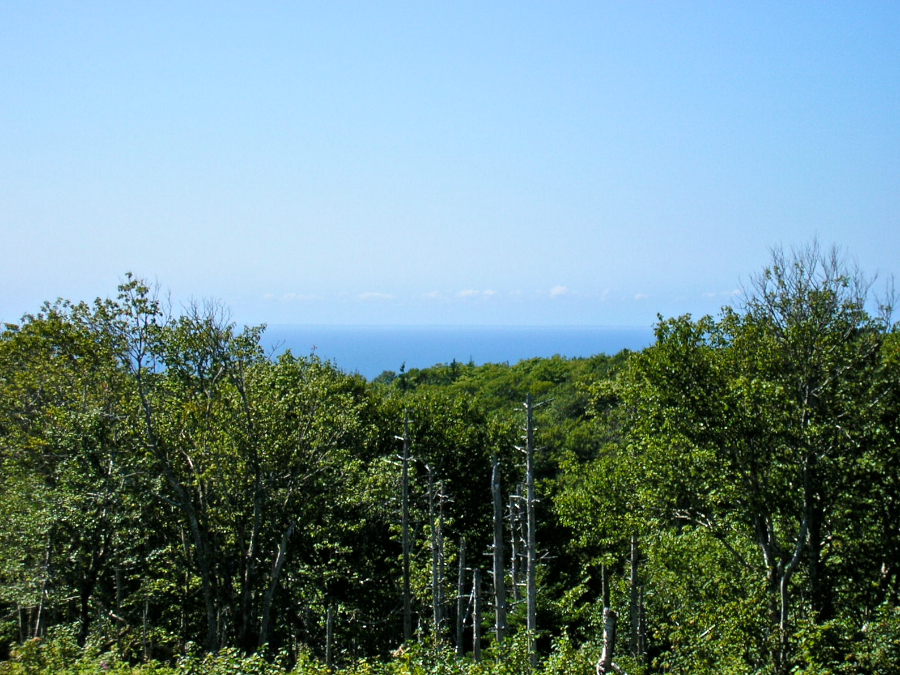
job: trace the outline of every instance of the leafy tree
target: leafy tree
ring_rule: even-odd
[[[85,307],[60,302],[45,306],[39,314],[25,317],[22,326],[6,326],[0,338],[0,436],[2,440],[5,488],[1,497],[10,514],[2,535],[15,541],[6,554],[20,555],[29,548],[31,591],[15,581],[7,588],[19,588],[15,602],[21,607],[32,607],[32,634],[41,635],[51,616],[69,615],[72,607],[80,623],[78,638],[83,645],[94,616],[95,601],[103,607],[102,618],[114,617],[117,606],[111,570],[126,564],[126,541],[140,518],[140,504],[132,498],[135,485],[129,470],[135,468],[135,450],[119,412],[123,395],[119,373],[107,342],[77,320]]]
[[[820,626],[841,613],[859,628],[882,597],[842,580],[873,575],[886,564],[880,539],[888,533],[885,521],[871,515],[864,505],[888,496],[886,476],[870,468],[890,461],[895,449],[884,408],[896,383],[896,370],[886,358],[887,315],[873,316],[865,310],[869,284],[835,252],[822,253],[815,245],[790,255],[774,250],[772,264],[756,279],[742,311],[726,308],[720,320],[679,318],[659,322],[656,344],[631,361],[615,389],[624,441],[596,463],[589,486],[573,494],[571,510],[582,507],[581,528],[594,512],[601,523],[636,508],[647,532],[659,533],[649,548],[658,623],[683,626],[675,632],[668,628],[657,633],[672,649],[689,649],[694,669],[708,657],[695,651],[703,639],[716,641],[745,668],[761,668],[766,659],[776,672],[788,672],[799,660],[797,627],[807,621]],[[692,540],[704,542],[689,559],[706,584],[743,589],[736,595],[725,593],[711,597],[663,572],[677,561],[671,554]],[[610,494],[607,485],[625,474],[631,503],[616,494],[601,500],[601,513],[585,501],[585,494]],[[726,661],[721,649],[708,658],[720,665]],[[872,528],[870,537],[860,538],[860,523]],[[737,603],[722,620],[730,596]]]
[[[77,619],[82,644],[94,626],[118,642],[137,625],[144,656],[159,641],[154,625],[183,643],[198,638],[210,651],[231,643],[249,652],[267,643],[296,648],[297,641],[317,639],[314,619],[335,602],[351,613],[381,617],[391,574],[380,563],[390,558],[389,516],[381,484],[370,466],[385,447],[380,405],[361,378],[345,374],[313,357],[304,359],[285,354],[276,363],[265,359],[259,344],[260,327],[237,332],[218,305],[191,306],[178,316],[168,316],[151,287],[129,276],[114,300],[97,300],[93,305],[58,303],[0,334],[0,436],[3,466],[0,512],[11,515],[0,527],[0,538],[9,545],[0,555],[4,589],[0,602],[29,625],[26,634],[41,634],[48,623]],[[368,618],[351,624],[366,650],[379,635],[362,629]]]

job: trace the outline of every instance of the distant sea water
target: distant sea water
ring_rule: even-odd
[[[611,355],[625,349],[638,351],[654,343],[653,329],[649,327],[585,327],[381,326],[269,325],[263,337],[263,345],[269,353],[276,355],[288,349],[298,356],[306,356],[313,352],[322,359],[331,361],[344,372],[358,373],[370,380],[387,370],[398,372],[405,363],[406,369],[425,368],[441,363],[507,363],[511,365],[525,359],[558,355],[570,358],[591,356],[603,353]]]

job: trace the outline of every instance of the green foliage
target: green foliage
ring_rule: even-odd
[[[631,360],[615,382],[602,382],[590,387],[592,405],[599,421],[620,432],[586,468],[570,460],[558,505],[565,521],[578,531],[578,545],[611,565],[624,554],[626,538],[636,533],[643,543],[642,579],[647,585],[648,623],[654,627],[654,666],[675,672],[788,672],[795,668],[818,672],[845,667],[853,653],[856,628],[889,594],[896,598],[894,530],[885,515],[893,506],[894,472],[882,469],[896,461],[896,409],[892,400],[898,380],[890,322],[865,312],[867,283],[835,254],[824,254],[815,247],[787,256],[776,250],[772,265],[758,277],[742,311],[726,308],[720,319],[683,317],[659,321],[656,344]]]
[[[114,651],[101,651],[94,644],[83,648],[77,644],[77,629],[73,626],[60,625],[49,629],[45,639],[33,638],[20,645],[11,655],[11,659],[5,662],[0,662],[0,674],[5,675],[173,675],[178,671],[154,661],[136,665],[130,664]]]
[[[533,675],[590,675],[594,670],[599,650],[593,643],[577,648],[565,637],[555,642],[552,651],[536,670],[531,669],[524,634],[512,639],[500,652],[488,655],[479,663],[468,657],[458,657],[451,648],[427,640],[397,651],[386,661],[360,659],[336,670],[329,671],[323,663],[303,650],[292,664],[287,654],[281,653],[269,660],[258,654],[243,655],[233,648],[226,648],[213,653],[202,654],[194,643],[187,644],[188,652],[169,667],[158,663],[130,664],[114,652],[101,652],[93,646],[78,647],[73,630],[61,629],[51,632],[46,640],[34,639],[23,645],[8,662],[0,663],[0,675],[40,675],[52,673],[72,675],[233,675],[237,672],[246,675],[326,675],[330,672],[335,675]],[[635,664],[627,670],[635,675],[643,675],[643,670]],[[632,665],[627,658],[621,663]]]
[[[487,557],[492,542],[491,461],[499,457],[504,503],[522,482],[522,402],[529,394],[547,403],[537,410],[538,574],[539,673],[593,673],[602,646],[604,603],[620,616],[614,661],[629,673],[894,673],[900,660],[900,446],[900,334],[885,315],[869,314],[865,281],[837,257],[812,249],[788,256],[777,250],[741,308],[726,308],[719,317],[659,319],[656,345],[638,354],[525,360],[517,364],[451,364],[384,374],[371,384],[313,356],[266,359],[259,344],[263,327],[239,329],[211,302],[170,315],[149,285],[128,275],[115,298],[76,304],[60,301],[0,330],[0,651],[12,647],[2,673],[324,673],[327,634],[336,674],[531,674],[522,605],[512,609],[504,645],[494,644]],[[483,569],[483,660],[478,663],[451,647],[458,543],[466,537],[469,564]],[[402,647],[399,441],[405,414],[410,416],[413,619],[419,639]],[[431,534],[441,525],[444,539],[445,641],[435,640],[431,630]],[[428,477],[443,496],[430,511]]]

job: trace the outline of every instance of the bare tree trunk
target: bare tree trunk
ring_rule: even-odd
[[[639,620],[638,643],[639,655],[646,655],[647,651],[647,636],[646,609],[644,599],[645,588],[642,584],[640,588],[639,609]]]
[[[473,657],[476,663],[481,661],[481,576],[480,569],[475,568],[473,575]]]
[[[333,667],[333,631],[334,609],[333,603],[327,607],[326,622],[326,667],[330,672]]]
[[[601,583],[603,607],[606,608],[610,607],[610,592],[609,587],[608,574],[606,566],[602,564],[601,569]]]
[[[444,490],[444,482],[440,481],[437,486],[438,490],[438,517],[437,534],[438,556],[438,604],[439,612],[438,633],[441,640],[443,639],[443,633],[446,610],[445,591],[446,572],[445,557],[444,522],[444,504],[446,497]]]
[[[114,571],[116,610],[116,618],[115,616],[117,630],[116,633],[116,644],[118,649],[121,649],[121,638],[125,624],[123,617],[122,602],[123,598],[122,575],[121,567],[117,566]]]
[[[601,656],[596,666],[597,675],[604,675],[607,673],[613,672],[624,675],[624,671],[613,662],[616,637],[616,631],[618,616],[608,607],[604,607],[604,624],[603,647]]]
[[[518,499],[515,495],[510,495],[509,508],[510,529],[511,537],[511,576],[513,597],[513,601],[517,606],[521,599],[520,594],[520,568],[519,563],[521,555],[519,522],[520,518]],[[523,492],[520,486],[519,493]]]
[[[780,650],[778,656],[779,666],[779,672],[786,672],[788,664],[789,650],[789,627],[790,605],[789,584],[799,562],[807,536],[808,518],[804,518],[792,558],[784,568],[781,576],[779,586],[780,608],[780,621],[779,625],[780,631]]]
[[[527,537],[527,621],[528,641],[531,667],[536,668],[537,660],[536,637],[537,633],[536,618],[536,567],[537,563],[536,548],[536,531],[534,469],[533,410],[533,397],[528,393],[525,406],[526,410],[526,481]]]
[[[502,645],[506,632],[506,603],[504,563],[503,518],[503,506],[501,490],[499,461],[495,452],[493,459],[492,478],[492,491],[494,511],[493,573],[496,642],[498,647]]]
[[[636,534],[632,534],[631,539],[630,580],[630,587],[629,610],[630,625],[629,646],[632,655],[636,657],[640,656],[639,638],[638,637],[640,620],[638,570],[639,556],[638,539]]]
[[[145,595],[142,616],[142,633],[141,637],[142,641],[143,658],[145,662],[149,661],[152,655],[152,646],[148,634],[149,610],[149,596]]]
[[[42,636],[43,632],[43,621],[44,611],[43,613],[44,600],[46,593],[46,581],[42,583],[42,584],[39,602],[36,609],[33,631],[33,637],[37,638]]]
[[[426,466],[428,477],[429,515],[431,534],[431,545],[432,561],[431,580],[433,620],[433,633],[436,641],[440,641],[441,617],[441,604],[439,558],[439,537],[435,509],[435,492],[433,478],[433,471],[430,466]]]
[[[409,644],[412,640],[412,623],[410,573],[410,547],[409,524],[409,472],[410,450],[409,419],[408,411],[404,411],[404,428],[402,466],[402,514],[401,519],[403,567],[403,597],[404,619],[403,627],[404,643]]]
[[[47,588],[50,575],[50,565],[53,542],[52,530],[48,536],[43,567],[43,572],[44,578],[42,582],[39,603],[37,609],[37,615],[34,622],[34,630],[33,637],[42,637],[44,632],[44,606],[47,595]]]
[[[466,549],[466,543],[465,538],[461,538],[459,546],[458,563],[457,605],[456,616],[456,654],[461,657],[464,653],[464,622],[466,610],[465,605],[465,595]]]
[[[783,559],[785,554],[777,542],[771,519],[759,516],[756,523],[758,541],[767,569],[767,589],[770,619],[773,629],[777,634],[777,646],[770,651],[772,664],[776,673],[786,673],[788,668],[790,632],[789,620],[791,600],[789,590],[790,581],[800,561],[807,538],[809,521],[808,517],[804,518],[790,560],[785,564]]]

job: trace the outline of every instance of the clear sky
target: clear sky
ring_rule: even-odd
[[[0,321],[13,321],[57,296],[78,300],[110,295],[127,270],[161,284],[179,303],[192,297],[221,299],[240,323],[373,324],[650,325],[657,315],[714,313],[768,258],[771,245],[800,246],[814,238],[844,247],[868,273],[900,273],[900,2],[886,2],[483,2],[124,2],[0,0]]]

